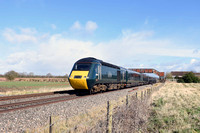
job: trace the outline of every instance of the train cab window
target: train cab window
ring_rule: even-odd
[[[90,69],[91,65],[90,63],[77,63],[76,65],[75,63],[73,70],[79,70],[86,71]]]

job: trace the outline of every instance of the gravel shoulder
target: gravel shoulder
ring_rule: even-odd
[[[127,92],[134,89],[132,88],[126,89],[118,91],[114,91],[97,95],[93,95],[88,97],[85,97],[74,100],[63,102],[56,103],[48,105],[33,108],[16,111],[2,114],[0,114],[0,132],[23,132],[23,131],[28,129],[40,127],[45,125],[50,115],[55,116],[59,116],[65,118],[65,119],[74,116],[78,115],[79,113],[83,113],[92,108],[93,107],[99,106],[105,104],[107,101],[112,100],[116,100],[126,95],[131,93],[135,93],[137,91],[147,87],[151,87],[151,85],[145,85],[147,86],[133,87],[136,88],[140,88],[135,91],[129,92]]]

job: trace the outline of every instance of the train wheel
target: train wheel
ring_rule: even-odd
[[[119,84],[117,84],[117,88],[118,90],[121,89],[121,85]]]
[[[90,89],[89,94],[92,95],[94,94],[94,89],[92,89],[94,88]]]

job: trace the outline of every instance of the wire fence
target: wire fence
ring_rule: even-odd
[[[49,116],[49,119],[45,127],[31,130],[27,130],[26,132],[33,133],[76,133],[83,133],[81,132],[87,133],[100,132],[104,133],[121,132],[146,132],[146,129],[144,129],[148,116],[148,105],[149,99],[152,93],[158,90],[164,85],[164,83],[158,86],[146,88],[142,90],[139,90],[123,97],[118,100],[113,101],[109,101],[104,105],[100,107],[96,107],[95,109],[86,111],[86,113],[78,115],[74,117],[70,118],[62,118],[53,116]]]

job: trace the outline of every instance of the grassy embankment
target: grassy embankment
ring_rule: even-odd
[[[157,92],[152,95],[153,104],[152,105],[153,110],[150,118],[149,131],[152,132],[192,132],[197,133],[195,132],[200,132],[200,84],[190,83],[192,84],[184,83],[166,83],[164,87],[163,87]]]
[[[54,91],[67,90],[71,89],[71,88],[68,82],[62,83],[64,82],[36,82],[20,81],[9,81],[5,82],[0,82],[0,95],[13,95],[28,94],[35,93],[50,92]]]

